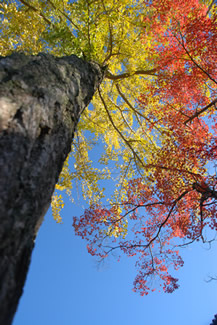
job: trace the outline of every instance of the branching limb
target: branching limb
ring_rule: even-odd
[[[113,221],[112,224],[118,223],[120,221],[130,214],[137,210],[139,208],[149,207],[158,205],[162,205],[166,203],[164,202],[160,201],[158,202],[143,204],[138,205],[138,204],[133,207],[132,209],[128,211],[122,216],[116,220]]]
[[[118,75],[114,75],[109,71],[107,69],[105,77],[108,79],[113,80],[120,80],[125,79],[132,76],[137,75],[143,76],[141,75],[156,76],[157,78],[157,73],[156,75],[157,69],[151,69],[149,70],[138,70],[131,73],[129,72],[123,73]]]
[[[190,122],[195,118],[202,114],[204,112],[217,103],[217,98],[214,100],[209,104],[197,112],[189,118],[184,122],[185,125]]]
[[[109,36],[109,41],[107,53],[108,53],[104,61],[103,62],[103,66],[106,65],[106,64],[112,55],[113,45],[113,37],[112,28],[108,15],[107,18],[108,16],[108,20]],[[103,8],[105,12],[106,14],[107,12],[107,11],[103,0],[101,0],[102,6],[103,4]]]
[[[163,222],[161,223],[159,227],[156,235],[152,238],[148,244],[149,245],[151,245],[156,239],[159,235],[163,226],[166,224],[170,217],[174,209],[177,204],[185,195],[189,193],[189,190],[187,190],[181,194],[173,203],[167,216]]]
[[[143,120],[145,120],[151,125],[153,125],[153,122],[146,116],[134,108],[132,104],[129,101],[122,91],[119,85],[120,84],[116,84],[116,87],[118,92],[120,96],[131,110],[135,113],[135,116],[139,115],[141,117],[145,119]],[[159,132],[158,128],[154,127],[158,130]]]
[[[61,15],[63,15],[72,25],[73,26],[78,30],[79,30],[78,24],[77,26],[68,15],[63,11],[55,6],[55,5],[51,0],[47,0],[47,1],[53,8],[61,13]]]
[[[145,168],[145,166],[143,162],[130,143],[119,130],[115,124],[108,109],[104,99],[101,94],[101,92],[99,88],[98,87],[99,96],[102,102],[107,114],[112,125],[117,132],[120,136],[124,142],[126,144],[133,154],[134,158]]]
[[[37,13],[48,25],[52,25],[52,22],[47,18],[45,16],[40,10],[36,8],[27,1],[23,0],[19,0],[20,2],[30,9]]]
[[[109,246],[104,246],[105,248],[109,248],[109,250],[105,253],[108,254],[117,249],[126,248],[131,249],[139,247],[146,249],[150,247],[157,238],[159,238],[161,230],[168,221],[171,216],[172,213],[177,204],[185,195],[189,193],[189,190],[186,190],[175,200],[172,203],[172,205],[167,216],[164,220],[159,226],[156,235],[146,244],[141,244],[123,245],[118,245],[113,247]],[[145,205],[143,206],[147,206],[161,204],[166,204],[163,202],[158,202],[154,203]],[[136,207],[127,212],[125,216],[128,214],[133,212],[138,207]]]
[[[184,42],[184,38],[180,30],[180,34],[182,41],[182,42],[180,41],[176,35],[174,35],[178,42],[183,48],[186,53],[190,59],[195,65],[198,69],[202,71],[208,78],[216,84],[217,84],[217,81],[213,78],[212,78],[210,74],[199,65],[192,56],[186,47]]]
[[[211,0],[213,1],[211,2],[206,13],[206,15],[208,15],[212,8],[215,4],[215,0]]]

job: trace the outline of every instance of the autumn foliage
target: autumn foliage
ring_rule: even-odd
[[[84,110],[72,145],[73,169],[67,158],[52,200],[52,208],[54,219],[58,222],[62,221],[60,213],[64,205],[63,195],[58,192],[64,192],[71,198],[73,187],[72,182],[81,185],[83,196],[91,206],[80,218],[75,218],[73,223],[76,233],[88,241],[88,252],[102,259],[114,253],[118,258],[122,253],[137,258],[136,267],[138,271],[134,284],[134,289],[143,295],[158,287],[158,282],[165,292],[171,292],[179,286],[173,274],[172,268],[178,269],[183,263],[180,253],[180,246],[200,240],[204,242],[212,240],[212,234],[217,230],[216,211],[216,186],[215,163],[217,151],[216,129],[217,81],[216,59],[217,55],[217,17],[215,1],[207,0],[164,0],[154,1],[120,0],[68,1],[12,0],[0,5],[1,25],[0,53],[4,56],[16,50],[31,54],[42,52],[48,52],[56,56],[76,55],[85,60],[94,60],[104,68],[105,76],[92,101],[92,106]],[[105,190],[99,185],[102,180],[111,180],[112,176],[117,187],[108,204],[104,204]],[[90,153],[96,142],[104,145],[97,166],[93,166]]]
[[[171,272],[172,267],[176,270],[184,264],[180,254],[180,247],[200,240],[204,242],[212,240],[212,233],[217,231],[216,204],[217,200],[216,177],[213,167],[215,163],[217,150],[216,123],[215,113],[217,100],[217,72],[216,68],[217,48],[216,44],[217,34],[217,18],[215,8],[202,3],[196,0],[187,1],[183,0],[164,0],[160,1],[144,1],[144,5],[149,6],[149,15],[144,17],[144,30],[140,41],[145,43],[149,41],[152,45],[147,50],[149,54],[148,59],[155,70],[155,77],[151,78],[146,86],[146,90],[138,99],[138,104],[143,111],[149,111],[146,117],[148,129],[154,137],[157,145],[150,153],[151,158],[146,162],[138,161],[138,165],[143,163],[143,169],[148,171],[145,175],[141,172],[140,177],[129,180],[123,185],[124,196],[118,201],[112,202],[110,206],[105,206],[101,203],[93,205],[79,218],[74,218],[74,226],[76,234],[88,240],[88,252],[102,259],[115,252],[120,256],[120,251],[128,256],[137,256],[136,266],[138,273],[134,282],[134,290],[143,295],[157,287],[156,277],[165,292],[172,292],[179,287],[178,281]],[[206,229],[211,229],[211,235],[211,239],[206,236]]]

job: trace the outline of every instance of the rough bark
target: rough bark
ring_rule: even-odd
[[[34,244],[35,235],[43,217],[49,207],[52,194],[64,161],[70,150],[73,137],[80,115],[91,99],[102,78],[102,73],[100,68],[97,64],[85,62],[75,56],[56,58],[47,54],[40,54],[36,56],[26,56],[20,52],[7,57],[0,57],[0,325],[7,325],[11,324],[22,292]]]

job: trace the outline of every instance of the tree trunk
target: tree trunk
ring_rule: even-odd
[[[36,56],[26,56],[20,52],[7,57],[0,57],[0,191],[0,325],[7,325],[11,324],[22,292],[31,257],[37,230],[50,204],[52,194],[65,159],[70,151],[71,144],[80,115],[91,99],[103,76],[100,68],[97,64],[85,62],[75,56],[56,58],[47,54],[40,54]]]

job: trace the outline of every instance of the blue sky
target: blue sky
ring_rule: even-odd
[[[50,209],[47,214],[38,235],[27,280],[13,325],[61,325],[69,325],[73,324],[80,325],[92,324],[97,325],[157,325],[161,324],[170,325],[209,325],[213,317],[217,312],[217,281],[205,282],[208,276],[217,274],[217,246],[215,242],[210,251],[200,244],[194,245],[182,251],[185,263],[184,267],[177,272],[180,282],[180,288],[172,294],[168,294],[155,292],[144,297],[132,292],[132,285],[135,275],[134,260],[123,256],[119,263],[112,257],[102,265],[98,265],[95,259],[86,252],[86,242],[74,235],[72,224],[72,216],[82,214],[82,200],[75,205],[68,203],[64,209],[63,218],[63,224],[57,224],[52,218]]]

